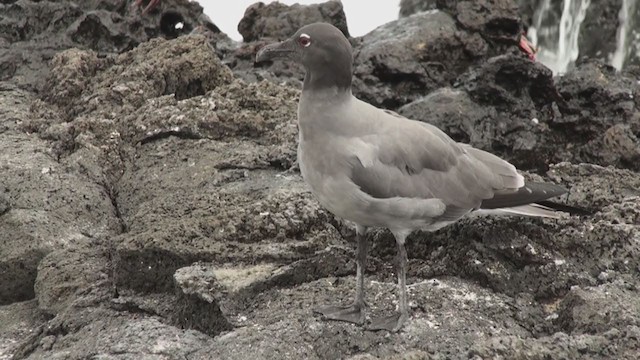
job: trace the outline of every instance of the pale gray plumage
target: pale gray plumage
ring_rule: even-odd
[[[399,313],[388,318],[372,321],[372,329],[399,330],[408,316],[405,284],[406,254],[404,243],[406,236],[415,229],[435,230],[447,225],[476,210],[486,208],[514,214],[554,217],[556,212],[551,208],[530,203],[558,195],[566,191],[555,184],[527,184],[514,166],[492,154],[455,141],[434,126],[402,117],[390,111],[379,109],[354,97],[351,92],[351,48],[346,38],[334,26],[319,23],[305,26],[289,39],[263,48],[257,55],[257,62],[278,57],[287,57],[303,64],[307,71],[298,110],[299,130],[298,158],[302,175],[322,205],[338,216],[357,223],[358,244],[356,300],[352,306],[323,308],[318,311],[330,319],[362,323],[364,319],[364,287],[363,283],[367,244],[363,235],[368,226],[385,227],[392,231],[398,243]]]

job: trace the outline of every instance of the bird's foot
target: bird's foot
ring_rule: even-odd
[[[348,322],[353,323],[360,325],[364,324],[365,319],[365,315],[364,306],[355,304],[350,306],[327,306],[314,309],[314,312],[322,315],[324,319],[332,320]]]
[[[367,328],[370,330],[378,331],[379,330],[384,330],[392,332],[397,332],[402,329],[404,324],[408,318],[408,314],[404,314],[397,312],[392,315],[384,317],[372,319],[371,322]]]

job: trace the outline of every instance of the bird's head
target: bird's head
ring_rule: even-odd
[[[303,65],[306,71],[304,89],[323,88],[335,86],[339,88],[350,89],[352,72],[353,54],[351,44],[339,29],[328,23],[314,23],[301,28],[291,37],[281,42],[267,45],[257,53],[256,62],[260,62],[280,58],[290,59]]]

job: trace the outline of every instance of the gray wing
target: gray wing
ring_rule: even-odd
[[[378,128],[375,132],[360,137],[355,141],[361,146],[354,146],[351,159],[351,180],[364,192],[374,198],[381,199],[401,198],[440,199],[447,207],[440,220],[451,220],[456,219],[473,209],[479,208],[484,200],[491,199],[499,195],[516,193],[524,185],[524,181],[513,165],[491,154],[464,144],[457,143],[436,127],[428,124],[402,118],[398,120],[398,115],[380,112],[380,116],[389,117],[383,121],[375,121]]]

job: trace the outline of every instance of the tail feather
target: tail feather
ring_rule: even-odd
[[[547,201],[541,201],[537,202],[537,204],[557,211],[564,212],[574,215],[586,216],[594,214],[594,211],[589,209],[568,205],[546,200]]]
[[[591,210],[553,202],[549,201],[543,201],[525,205],[492,209],[478,209],[479,215],[514,215],[551,218],[561,218],[562,214],[579,215],[590,215],[594,214]]]
[[[509,193],[495,194],[494,198],[483,200],[480,206],[481,209],[487,209],[510,208],[517,207],[546,200],[553,197],[561,195],[568,192],[568,190],[561,186],[552,183],[528,182],[525,185],[516,191]]]
[[[494,209],[490,210],[491,212],[499,214],[517,215],[526,216],[538,217],[555,218],[560,218],[562,213],[552,208],[541,205],[534,203],[530,204],[504,208]]]

